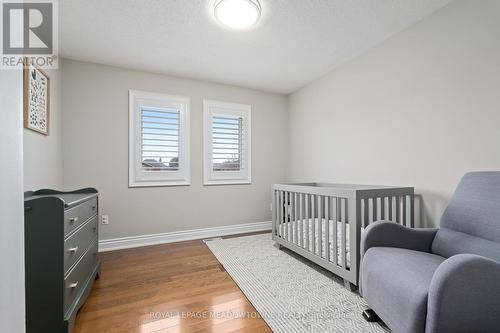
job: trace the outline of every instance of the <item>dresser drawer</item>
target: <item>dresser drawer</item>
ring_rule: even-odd
[[[97,227],[98,220],[97,216],[95,216],[67,239],[65,240],[64,245],[64,271],[66,272],[79,258],[85,251],[89,246],[89,245],[97,239]]]
[[[97,240],[88,250],[73,268],[69,274],[64,280],[64,313],[79,294],[81,290],[85,285],[98,260],[97,253],[98,253]]]
[[[85,222],[92,216],[97,214],[97,197],[92,199],[84,202],[77,206],[65,211],[64,226],[64,232],[66,236],[72,231]]]

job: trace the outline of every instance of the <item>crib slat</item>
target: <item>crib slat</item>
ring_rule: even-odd
[[[289,192],[285,191],[287,192],[284,192],[284,216],[283,233],[283,237],[286,241],[287,240],[288,234],[289,211],[288,208],[288,198]]]
[[[372,201],[373,214],[372,218],[373,222],[378,221],[378,212],[377,210],[378,202],[377,198],[373,198]]]
[[[276,232],[277,236],[280,236],[280,231],[282,220],[282,191],[278,191],[277,198],[277,219]]]
[[[341,221],[342,217],[343,208],[342,207],[342,198],[338,198],[337,212],[338,216],[338,220]]]
[[[315,253],[316,251],[316,223],[315,216],[316,212],[315,205],[315,195],[311,195],[311,214],[312,228],[310,234],[311,232],[311,241],[312,253]]]
[[[282,232],[283,214],[283,191],[279,191],[278,206],[277,205],[278,215],[277,232],[278,236],[282,237]]]
[[[389,197],[388,198],[388,202],[389,218],[388,216],[389,221],[392,221],[393,219],[393,197],[391,196]]]
[[[317,212],[318,218],[318,243],[317,241],[318,254],[321,258],[322,256],[323,247],[322,244],[322,239],[323,219],[323,214],[322,210],[323,206],[323,197],[321,196],[317,196],[317,208],[318,214]]]
[[[276,190],[273,190],[272,193],[272,207],[271,205],[272,213],[272,232],[273,240],[275,235],[275,231],[276,211]]]
[[[306,219],[304,227],[305,229],[305,242],[306,250],[309,251],[309,241],[310,227],[309,210],[310,198],[309,200],[310,195],[309,194],[305,194],[305,217]]]
[[[325,209],[325,258],[328,263],[330,260],[330,230],[329,226],[330,218],[330,199],[329,195],[324,197]]]
[[[289,192],[284,192],[284,205],[285,209],[284,216],[284,226],[283,224],[284,230],[284,238],[286,241],[288,236],[289,216],[289,212],[288,208],[289,208],[288,204]]]
[[[290,242],[294,243],[294,228],[296,219],[295,202],[295,194],[293,191],[290,195],[290,199],[291,215],[292,216],[290,225],[291,227]]]
[[[401,196],[397,196],[395,201],[396,205],[396,223],[400,223],[401,219]]]
[[[292,192],[288,192],[288,212],[287,237],[287,241],[290,242],[291,242],[292,239],[291,238],[293,216],[292,199]]]
[[[305,193],[304,200],[304,223],[303,227],[305,248],[307,251],[309,248],[309,195]]]
[[[276,219],[277,217],[276,226],[276,235],[279,236],[280,229],[280,217],[281,197],[281,191],[277,191],[277,195],[276,210]]]
[[[282,215],[282,219],[281,224],[282,222],[281,229],[281,235],[285,240],[286,234],[286,218],[287,214],[286,209],[286,191],[283,191],[282,195],[283,195]]]
[[[304,217],[305,217],[304,230],[304,234],[306,246],[306,250],[309,251],[309,209],[310,211],[309,200],[310,202],[309,194],[306,194],[304,200],[305,209],[305,213],[306,213]]]
[[[338,198],[336,197],[332,197],[331,200],[331,218],[333,222],[332,225],[332,242],[333,254],[330,258],[332,262],[336,264],[337,262],[336,258],[337,256],[337,221],[338,223],[337,202]]]
[[[289,217],[289,193],[290,192],[286,191],[284,193],[284,226],[283,224],[284,230],[284,239],[287,240],[288,235]]]
[[[276,236],[277,234],[277,224],[279,220],[278,212],[279,212],[278,208],[279,196],[279,192],[275,190],[273,194],[273,224],[272,229],[273,227],[272,233],[273,231],[273,236]]]
[[[283,211],[282,230],[282,237],[285,241],[286,240],[287,232],[288,212],[287,198],[288,194],[286,191],[283,191]]]
[[[347,199],[344,199],[344,212],[345,210],[344,217],[344,240],[343,244],[344,254],[344,264],[347,269],[347,251],[348,247],[347,245],[347,241],[349,241],[347,233],[351,231],[349,230],[350,226],[350,214],[349,207],[350,199],[345,198]]]
[[[283,227],[283,233],[285,240],[288,240],[288,228],[290,224],[290,217],[288,208],[288,197],[289,199],[290,192],[285,192],[285,221]]]
[[[406,208],[407,198],[408,197],[404,196],[402,198],[402,220],[401,224],[405,226],[407,226],[407,212]]]
[[[342,220],[346,222],[347,222],[348,213],[347,212],[347,200],[346,198],[342,198]]]
[[[364,204],[364,220],[363,227],[367,227],[369,223],[369,199],[365,199],[363,200]]]
[[[303,228],[304,216],[303,197],[303,193],[300,193],[299,196],[299,214],[300,222],[298,226],[298,230],[299,238],[298,236],[299,241],[298,246],[299,244],[302,248],[304,243],[303,238]]]
[[[346,201],[347,201],[344,197],[341,202],[342,209],[342,213],[341,234],[341,267],[345,269],[346,265],[346,221],[347,213],[346,208],[347,210]]]
[[[291,244],[293,240],[293,223],[295,216],[294,217],[293,200],[293,192],[289,192],[289,201],[288,205],[289,209],[289,215],[288,234],[288,239],[287,239]]]
[[[361,223],[361,227],[364,227],[365,225],[365,216],[364,214],[365,202],[364,200],[360,200],[359,206],[360,212],[359,216],[359,220]]]
[[[287,237],[287,241],[291,243],[292,241],[292,232],[293,214],[293,205],[292,207],[293,199],[293,192],[289,192],[288,202],[289,216],[289,222],[287,225],[288,228],[286,229],[288,230]]]
[[[297,194],[299,193],[294,192],[293,195],[293,223],[292,227],[293,233],[293,244],[297,245],[297,223],[298,219],[297,214]]]
[[[411,194],[409,197],[410,203],[409,201],[410,209],[410,227],[413,228],[414,228],[414,203],[414,194]]]
[[[338,198],[337,204],[338,223],[339,221],[340,233],[337,229],[337,236],[339,236],[337,240],[337,246],[338,250],[336,256],[336,260],[338,265],[342,265],[342,236],[343,232],[342,219],[342,211],[343,213],[342,204],[342,198]]]
[[[381,197],[380,200],[380,214],[381,214],[380,218],[381,220],[385,220],[385,197]]]
[[[297,236],[299,220],[299,214],[298,199],[299,195],[298,193],[294,193],[293,196],[293,218],[294,216],[293,223],[293,242],[296,246],[297,244]]]
[[[292,197],[292,192],[288,192],[287,203],[287,207],[288,215],[286,228],[287,232],[286,239],[288,242],[291,242],[291,237],[290,233],[291,229],[291,226],[293,222],[293,216]]]

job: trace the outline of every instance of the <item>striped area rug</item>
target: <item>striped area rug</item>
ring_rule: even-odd
[[[351,292],[344,288],[342,280],[330,273],[290,251],[277,249],[273,244],[270,233],[236,238],[211,240],[207,245],[262,317],[274,332],[307,332],[311,333],[338,332],[377,332],[388,333],[387,329],[378,324],[368,323],[362,318],[361,313],[367,306],[363,299],[356,293]]]

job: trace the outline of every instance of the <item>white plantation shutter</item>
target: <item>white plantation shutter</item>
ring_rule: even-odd
[[[204,100],[204,123],[205,131],[204,135],[205,143],[204,172],[204,183],[207,185],[226,184],[239,184],[251,182],[250,135],[250,117],[251,107],[247,105],[215,101]]]
[[[178,170],[180,166],[179,163],[180,141],[180,114],[179,110],[173,109],[149,108],[141,108],[141,151],[142,169],[150,171],[165,170]]]
[[[185,97],[159,94],[136,91],[129,91],[130,130],[129,157],[129,186],[155,186],[188,185],[190,180],[189,147],[189,99]]]
[[[212,171],[238,171],[242,169],[243,149],[243,117],[218,116],[212,116]]]

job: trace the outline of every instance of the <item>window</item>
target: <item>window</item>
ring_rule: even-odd
[[[231,184],[246,184],[251,183],[251,106],[247,105],[215,101],[205,100],[204,105],[204,185]]]
[[[153,186],[190,185],[189,137],[189,112],[190,102],[188,98],[183,97],[130,90],[129,95],[129,187]]]

